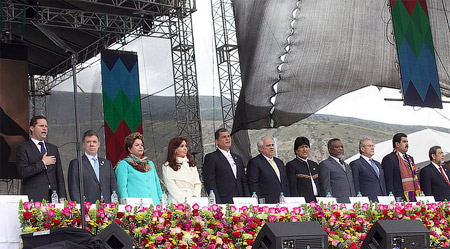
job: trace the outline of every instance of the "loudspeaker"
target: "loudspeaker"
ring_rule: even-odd
[[[368,233],[361,247],[365,249],[368,248],[372,249],[379,248],[406,248],[410,249],[419,248],[428,248],[430,245],[430,231],[425,227],[421,221],[417,220],[378,220],[372,227]]]
[[[88,231],[83,229],[75,228],[56,228],[58,229],[53,229],[39,232],[24,234],[21,235],[23,242],[23,249],[40,248],[69,248],[73,249],[86,248],[86,249],[93,248],[105,248],[106,246],[104,242],[98,238],[97,238]]]
[[[100,232],[96,237],[99,238],[106,243],[108,249],[113,249],[132,248],[133,244],[132,238],[115,222],[113,222]]]
[[[322,228],[319,223],[314,221],[315,222],[289,222],[265,223],[255,240],[252,247],[254,249],[288,249],[293,248],[297,249],[304,248],[315,248],[313,249],[321,248],[323,249],[328,248],[328,235]]]

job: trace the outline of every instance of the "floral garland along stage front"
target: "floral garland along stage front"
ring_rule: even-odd
[[[238,208],[228,205],[224,209],[217,205],[201,208],[196,204],[191,207],[183,204],[171,205],[169,209],[164,209],[160,206],[140,207],[125,206],[125,212],[120,212],[117,205],[113,203],[108,204],[96,203],[96,208],[91,208],[91,203],[86,203],[86,229],[95,234],[102,230],[112,222],[117,222],[136,242],[139,246],[146,248],[250,248],[263,225],[268,222],[290,222],[317,221],[328,234],[329,248],[359,248],[372,225],[378,220],[407,220],[414,219],[421,220],[430,231],[430,237],[431,247],[449,247],[450,229],[450,210],[447,202],[426,204],[398,203],[386,205],[376,204],[355,204],[352,209],[347,209],[344,204],[338,205],[317,204],[313,202],[294,208],[290,211],[286,207],[246,206]],[[55,204],[41,202],[19,202],[19,218],[23,233],[29,233],[63,227],[81,227],[80,211],[76,206],[74,202],[66,201],[62,209],[55,208]]]

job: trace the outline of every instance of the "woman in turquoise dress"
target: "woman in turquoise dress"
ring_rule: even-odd
[[[118,163],[115,171],[120,199],[123,199],[131,197],[136,198],[152,198],[154,205],[156,205],[160,203],[162,192],[159,179],[154,164],[144,154],[143,135],[138,132],[136,132],[127,136],[124,142],[125,148],[129,155]]]

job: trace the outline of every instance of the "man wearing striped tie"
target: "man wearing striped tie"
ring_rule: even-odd
[[[359,146],[360,158],[353,161],[350,164],[352,171],[356,193],[360,192],[364,196],[368,196],[368,198],[374,202],[378,202],[377,196],[387,196],[384,177],[384,173],[379,162],[373,159],[374,151],[375,150],[373,142],[369,138],[365,138],[360,140]]]
[[[421,169],[420,174],[420,184],[421,188],[425,195],[430,196],[434,196],[436,201],[442,201],[449,200],[450,194],[450,190],[449,173],[447,168],[443,167],[444,159],[444,153],[440,146],[432,146],[429,151],[430,164]]]
[[[22,185],[22,194],[27,195],[30,200],[41,201],[44,199],[50,201],[52,192],[55,190],[60,198],[66,198],[66,193],[62,166],[58,149],[55,145],[45,142],[48,130],[46,117],[38,115],[32,118],[30,122],[31,139],[17,147],[16,162],[19,174],[23,178]]]
[[[289,185],[284,163],[278,158],[274,157],[275,153],[274,141],[269,137],[264,136],[260,138],[257,144],[258,149],[260,153],[259,155],[249,160],[247,168],[247,176],[250,192],[256,192],[259,198],[265,198],[265,203],[269,204],[278,203],[281,192],[283,192],[284,196],[290,196],[289,191]]]

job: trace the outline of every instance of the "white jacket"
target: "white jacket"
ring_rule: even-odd
[[[168,192],[168,201],[175,204],[184,203],[186,198],[195,197],[201,197],[201,183],[197,169],[197,167],[190,167],[187,157],[181,158],[177,156],[177,162],[181,164],[179,169],[175,172],[169,165],[168,167],[168,162],[165,162],[162,169],[163,175],[163,179]]]

